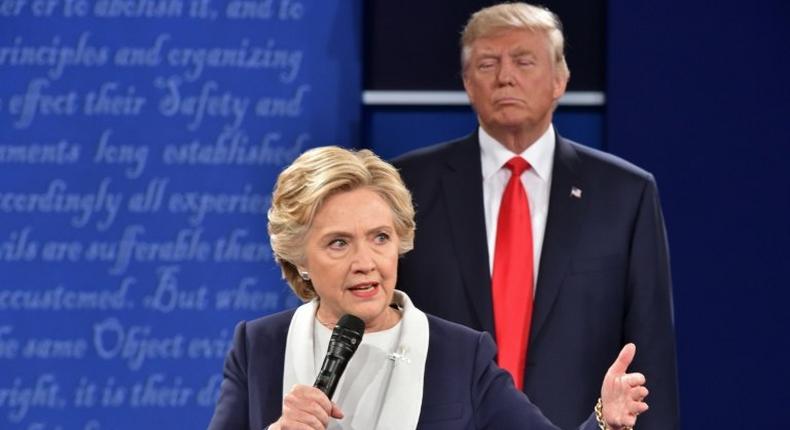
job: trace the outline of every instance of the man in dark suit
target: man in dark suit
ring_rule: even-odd
[[[669,262],[665,229],[653,175],[620,159],[564,139],[554,131],[551,120],[558,99],[564,94],[569,75],[564,56],[564,42],[557,17],[547,10],[522,3],[493,6],[473,14],[462,35],[463,85],[477,114],[480,128],[467,137],[407,154],[394,161],[413,196],[417,211],[415,248],[399,265],[398,288],[409,293],[416,305],[427,312],[495,335],[501,352],[513,343],[501,334],[522,323],[507,323],[501,298],[515,291],[526,294],[524,312],[527,322],[515,367],[503,364],[547,417],[562,428],[574,428],[589,415],[589,405],[597,396],[599,379],[624,343],[635,342],[640,352],[632,368],[647,375],[651,409],[639,419],[639,430],[665,430],[679,427],[676,364]],[[510,221],[502,218],[511,187],[528,199],[526,236],[513,237]],[[516,178],[506,166],[514,156],[526,160],[527,169]],[[520,244],[523,263],[505,259]],[[520,284],[506,286],[496,279],[511,277],[517,272]],[[559,380],[569,380],[572,384],[555,384]]]

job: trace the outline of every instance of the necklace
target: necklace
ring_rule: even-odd
[[[315,317],[318,322],[325,327],[331,330],[334,330],[336,323],[328,323],[321,320],[318,316],[317,311]]]
[[[395,319],[394,323],[392,325],[396,324],[401,319],[402,315],[402,309],[395,305],[391,305],[390,308]],[[332,323],[326,322],[321,320],[318,315],[318,311],[316,309],[315,319],[323,326],[333,331],[337,324],[337,322]],[[365,331],[367,332],[367,328]]]

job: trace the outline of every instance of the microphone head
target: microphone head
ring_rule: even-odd
[[[362,337],[364,333],[365,325],[361,318],[348,314],[341,317],[334,329],[331,335],[327,352],[321,369],[316,379],[314,386],[322,391],[331,399],[341,376],[345,369],[348,362],[355,352],[361,342]]]
[[[364,321],[359,318],[355,316],[350,314],[346,314],[341,317],[338,322],[336,326],[341,326],[345,328],[354,332],[360,333],[360,338],[364,332],[365,326]]]
[[[346,360],[350,359],[355,352],[361,341],[365,327],[364,321],[354,315],[346,314],[341,317],[334,329],[330,338],[328,354],[342,357]]]

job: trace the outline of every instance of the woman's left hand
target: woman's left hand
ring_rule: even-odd
[[[648,406],[643,399],[649,394],[645,384],[646,380],[644,375],[640,373],[626,373],[628,367],[632,362],[636,352],[636,347],[632,342],[623,347],[616,360],[610,367],[605,375],[601,391],[602,413],[605,423],[613,430],[619,430],[634,426],[638,415],[648,410]]]

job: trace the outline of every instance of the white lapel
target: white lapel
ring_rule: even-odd
[[[397,349],[390,354],[390,358],[393,362],[393,369],[376,429],[416,429],[420,414],[423,395],[424,378],[429,340],[429,331],[428,320],[425,314],[414,306],[406,294],[396,290],[393,300],[403,311],[401,334]],[[316,363],[314,357],[313,325],[318,302],[314,300],[300,306],[295,312],[290,324],[286,342],[283,377],[283,398],[295,384],[313,385],[320,364]]]
[[[313,300],[298,307],[292,318],[288,331],[285,351],[283,381],[283,398],[295,384],[312,385],[317,374],[317,365],[314,358],[313,324],[317,306],[317,301]]]
[[[423,395],[424,378],[429,340],[429,327],[426,315],[414,306],[409,298],[405,293],[396,290],[394,300],[403,310],[401,339],[396,350],[391,354],[391,358],[394,362],[391,379],[376,429],[416,429],[420,414]]]

